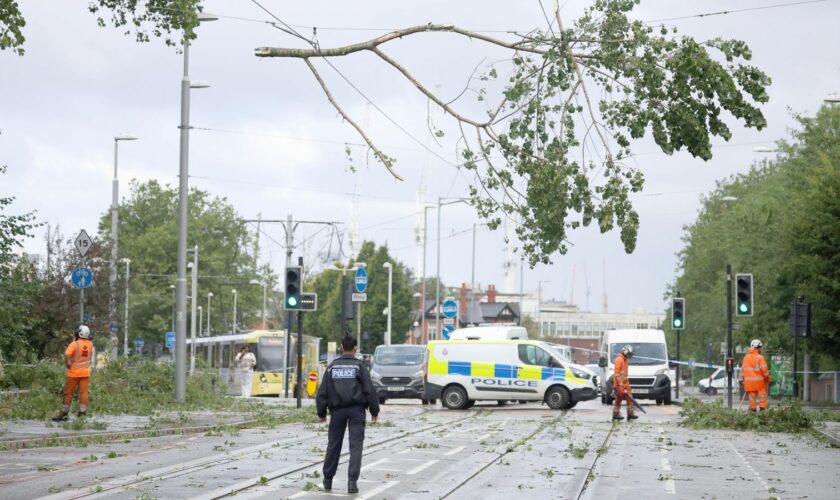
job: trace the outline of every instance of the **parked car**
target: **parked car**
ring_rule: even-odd
[[[435,404],[435,399],[430,400],[425,397],[423,383],[424,373],[423,369],[425,352],[425,346],[419,345],[379,345],[373,354],[370,375],[380,403],[384,404],[388,399],[421,399],[423,404]]]

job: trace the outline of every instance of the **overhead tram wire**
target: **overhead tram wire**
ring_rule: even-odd
[[[753,11],[765,10],[772,9],[810,4],[826,2],[828,0],[805,0],[801,1],[752,7],[726,10],[722,11],[702,13],[649,20],[643,22],[648,24],[668,21],[681,20],[693,18],[701,18]]]

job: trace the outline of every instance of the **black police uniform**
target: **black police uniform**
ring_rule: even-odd
[[[324,478],[331,480],[336,472],[341,452],[345,429],[349,427],[349,437],[350,457],[348,475],[348,481],[357,481],[360,473],[366,418],[365,411],[368,407],[372,416],[377,417],[380,411],[378,400],[368,371],[363,362],[350,355],[345,354],[333,361],[327,369],[316,397],[317,415],[325,419],[328,408],[331,416],[329,424],[328,445],[323,471]]]

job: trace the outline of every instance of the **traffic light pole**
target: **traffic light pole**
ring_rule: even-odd
[[[733,324],[732,315],[732,285],[731,287],[732,276],[731,265],[727,263],[726,268],[727,318],[727,326],[726,347],[727,359],[733,358],[732,337],[732,328]],[[732,389],[732,382],[733,374],[729,364],[725,362],[725,366],[727,366],[727,406],[730,410],[733,406]]]

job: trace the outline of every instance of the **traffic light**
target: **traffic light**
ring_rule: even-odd
[[[734,362],[733,358],[726,358],[725,363],[726,373],[730,375],[734,373]]]
[[[685,298],[672,298],[672,306],[671,310],[672,314],[672,329],[677,330],[681,330],[685,328]]]
[[[302,284],[302,268],[298,266],[286,268],[285,295],[284,310],[296,310],[300,309]]]
[[[753,316],[753,278],[752,274],[736,274],[735,280],[736,282],[736,316]]]

